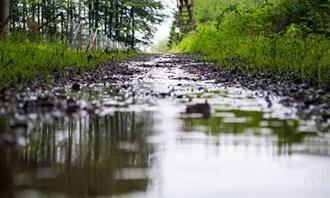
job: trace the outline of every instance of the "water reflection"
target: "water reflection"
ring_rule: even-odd
[[[1,176],[0,183],[0,197],[11,197],[13,196],[12,185],[12,172],[11,168],[9,150],[4,148],[0,147],[0,178]]]
[[[319,193],[314,197],[319,197],[328,192],[330,173],[324,168],[329,165],[330,143],[328,136],[309,129],[301,121],[294,119],[269,118],[263,112],[253,111],[231,110],[215,111],[209,119],[179,113],[176,107],[171,105],[152,112],[116,112],[112,115],[102,116],[91,115],[73,119],[64,119],[51,124],[40,122],[22,132],[26,145],[21,150],[17,150],[0,147],[0,197],[32,197],[134,197],[217,197],[221,195],[228,195],[232,197],[252,197],[253,192],[259,192],[263,197],[277,191],[283,196],[307,193],[305,197],[310,197],[308,193]],[[6,122],[1,122],[2,131],[7,131]],[[248,178],[247,182],[241,178]]]
[[[68,94],[74,98],[97,102],[104,105],[104,111],[99,112],[102,116],[82,114],[80,118],[64,119],[48,124],[40,120],[30,125],[22,127],[17,131],[8,131],[10,118],[0,118],[0,140],[9,135],[7,139],[20,140],[16,142],[0,142],[0,198],[87,197],[132,197],[169,198],[232,197],[239,198],[272,197],[290,198],[294,197],[307,198],[326,197],[330,192],[330,135],[317,130],[313,121],[302,120],[293,115],[294,109],[286,108],[276,102],[270,107],[264,99],[255,97],[253,92],[237,88],[223,89],[210,82],[195,81],[190,74],[185,74],[182,69],[167,67],[153,67],[143,76],[137,76],[135,80],[122,86],[118,94],[115,88],[100,86]],[[200,115],[188,115],[184,113],[187,106],[205,102],[206,98],[211,106],[211,115],[207,120]],[[182,81],[182,76],[191,77]],[[20,149],[14,149],[19,145],[24,146]]]
[[[295,152],[318,155],[330,155],[330,139],[321,135],[314,129],[305,129],[300,121],[293,119],[267,118],[264,112],[254,111],[231,110],[229,111],[219,111],[213,114],[213,116],[208,119],[199,118],[187,116],[183,118],[184,123],[183,130],[187,132],[196,132],[201,131],[209,135],[219,137],[218,143],[225,141],[232,141],[231,144],[260,144],[260,140],[263,140],[264,146],[273,146],[278,155],[289,155]]]
[[[151,164],[150,156],[153,152],[153,147],[145,142],[146,138],[151,132],[153,121],[150,113],[137,114],[133,112],[118,112],[110,116],[101,117],[93,116],[65,121],[63,120],[53,125],[48,125],[44,123],[39,123],[31,132],[27,138],[29,143],[22,152],[17,153],[15,163],[14,174],[15,191],[19,193],[32,189],[49,194],[53,193],[58,195],[62,194],[77,197],[95,197],[103,195],[121,194],[130,192],[141,191],[146,191],[149,183],[148,170]]]

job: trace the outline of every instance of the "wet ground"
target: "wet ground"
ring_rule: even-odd
[[[107,72],[85,75],[85,79],[72,80],[59,86],[50,88],[29,88],[29,92],[15,95],[17,102],[12,106],[10,95],[6,96],[1,106],[0,131],[0,197],[30,198],[59,197],[110,197],[131,198],[148,197],[152,198],[237,197],[288,197],[311,198],[328,197],[330,190],[330,141],[328,111],[327,104],[320,104],[323,114],[319,116],[301,116],[298,105],[284,105],[288,98],[280,94],[275,94],[232,83],[228,78],[225,82],[218,76],[214,78],[198,68],[206,65],[185,57],[165,55],[155,55],[128,62],[118,63],[121,69],[115,73],[112,68]]]

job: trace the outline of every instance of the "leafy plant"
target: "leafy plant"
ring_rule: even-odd
[[[227,68],[232,68],[236,67],[253,72],[272,72],[285,77],[298,77],[309,83],[327,87],[330,87],[329,79],[330,77],[330,67],[329,52],[330,48],[329,33],[329,14],[326,10],[329,6],[329,1],[323,0],[312,1],[308,0],[267,0],[269,1],[235,0],[231,1],[227,0],[222,1],[210,0],[195,0],[195,14],[198,22],[199,22],[197,30],[188,34],[172,51],[179,52],[190,52],[203,54],[207,60],[218,61],[220,67]]]

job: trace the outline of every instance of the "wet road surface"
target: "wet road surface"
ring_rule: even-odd
[[[80,91],[68,91],[67,95],[78,101],[80,105],[93,103],[100,108],[94,113],[83,112],[55,119],[49,119],[49,114],[36,113],[29,115],[33,121],[26,126],[10,128],[10,115],[0,117],[0,127],[3,136],[14,132],[16,140],[14,147],[0,147],[0,196],[5,197],[31,198],[58,197],[138,197],[162,198],[227,197],[293,197],[308,198],[327,197],[330,192],[330,135],[313,119],[303,120],[297,116],[297,110],[280,105],[280,97],[269,95],[265,100],[265,93],[252,91],[239,87],[226,87],[211,80],[206,80],[198,74],[187,73],[185,65],[201,64],[193,61],[180,61],[178,57],[172,55],[152,56],[149,61],[142,60],[123,63],[143,71],[126,81],[104,83],[82,86]]]

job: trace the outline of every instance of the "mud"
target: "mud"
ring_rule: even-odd
[[[325,130],[329,130],[330,116],[330,93],[326,90],[320,88],[316,88],[302,82],[295,80],[291,80],[283,81],[278,77],[271,74],[254,74],[236,69],[227,71],[215,68],[213,63],[209,63],[196,61],[190,56],[186,55],[170,55],[166,56],[158,55],[149,55],[122,62],[112,62],[91,70],[84,72],[70,68],[61,73],[57,72],[50,74],[47,83],[39,79],[35,79],[29,86],[19,89],[17,87],[5,88],[1,89],[0,102],[0,115],[6,115],[10,121],[10,127],[14,129],[28,127],[28,124],[38,119],[48,120],[50,122],[65,117],[80,116],[86,114],[102,114],[106,108],[127,106],[126,101],[142,97],[144,101],[168,98],[191,101],[192,97],[188,93],[175,91],[183,85],[182,81],[188,82],[213,81],[214,85],[222,87],[226,89],[231,89],[240,87],[252,91],[258,97],[263,97],[269,109],[277,102],[272,100],[273,96],[280,96],[280,103],[288,107],[297,109],[297,112],[302,119],[314,118],[317,122],[321,123]],[[147,73],[150,68],[166,68],[170,70],[179,68],[192,75],[179,76],[174,74],[168,78],[177,82],[172,88],[157,92],[153,90],[134,90],[131,83],[134,79],[136,84],[147,78]],[[87,88],[92,91],[94,87],[109,87],[109,93],[118,101],[114,104],[102,104],[99,99],[77,97],[81,91]],[[199,108],[204,103],[187,106],[187,113],[201,113],[204,117],[208,117],[210,112],[209,105],[205,108]],[[204,85],[193,88],[198,92],[205,93],[209,91]],[[165,57],[165,60],[160,60],[154,63],[149,60]],[[120,98],[125,98],[123,103]]]
[[[191,61],[194,57],[185,55],[179,56],[177,61],[184,59],[181,61],[186,63],[183,67],[186,71],[192,74],[198,74],[202,77],[196,80],[213,80],[225,87],[243,87],[256,92],[255,95],[262,95],[269,106],[272,106],[272,101],[269,99],[271,95],[281,96],[280,103],[288,107],[296,108],[302,118],[309,118],[316,115],[321,122],[328,122],[330,118],[330,94],[329,90],[319,87],[310,85],[302,81],[298,78],[288,79],[284,80],[276,75],[269,73],[264,73],[256,74],[236,68],[228,71],[216,67],[216,64],[203,62]]]
[[[237,70],[225,71],[214,69],[212,63],[194,61],[193,57],[182,55],[149,55],[125,62],[110,63],[86,72],[69,69],[64,73],[50,75],[48,84],[37,79],[27,87],[19,90],[14,88],[3,90],[1,105],[0,128],[0,170],[5,176],[1,178],[1,182],[6,185],[2,192],[8,192],[14,197],[29,197],[42,198],[46,195],[52,197],[199,197],[218,197],[222,195],[232,197],[255,197],[256,193],[262,197],[271,197],[274,193],[289,197],[323,197],[330,192],[330,145],[327,92],[298,82],[291,84],[271,75],[254,75]]]

